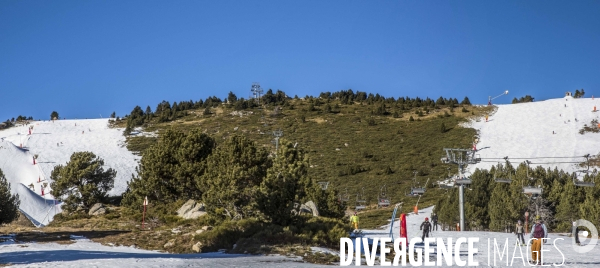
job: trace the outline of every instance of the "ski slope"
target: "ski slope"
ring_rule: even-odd
[[[124,192],[140,157],[133,154],[125,148],[125,138],[122,134],[123,129],[108,128],[108,119],[87,119],[78,120],[34,121],[28,125],[15,127],[0,131],[0,166],[11,185],[12,192],[19,194],[21,202],[20,210],[37,225],[45,225],[49,223],[55,214],[61,212],[59,203],[55,208],[55,200],[50,194],[50,175],[55,166],[66,164],[73,152],[90,151],[105,160],[105,168],[114,168],[117,172],[114,187],[108,195],[117,195]],[[34,166],[33,158],[37,153],[38,157]],[[34,127],[29,135],[29,127]],[[44,192],[42,197],[42,187]]]
[[[599,119],[600,112],[593,112],[594,106],[600,107],[599,99],[566,97],[562,98],[529,103],[498,105],[495,113],[490,116],[488,122],[483,119],[470,122],[465,126],[475,128],[480,136],[477,145],[477,154],[483,161],[477,164],[468,166],[468,171],[473,172],[476,168],[487,169],[499,162],[504,163],[502,158],[508,156],[514,167],[527,160],[532,161],[531,167],[542,166],[546,168],[556,168],[569,172],[584,169],[576,164],[562,162],[585,162],[585,154],[596,155],[600,153],[600,133],[594,133],[588,132],[583,135],[579,134],[579,130],[586,124],[590,127],[592,119]]]

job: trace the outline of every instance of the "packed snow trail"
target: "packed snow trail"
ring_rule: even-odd
[[[250,255],[214,253],[190,254],[171,254],[119,246],[112,247],[99,244],[86,239],[75,238],[75,243],[67,245],[52,243],[39,244],[35,243],[17,244],[13,242],[0,243],[0,263],[9,263],[14,267],[145,267],[267,267],[332,267],[302,263],[299,257]]]
[[[139,157],[132,154],[125,146],[125,138],[122,134],[122,129],[108,127],[108,119],[35,121],[28,125],[14,127],[0,131],[0,166],[11,185],[12,192],[20,195],[21,204],[19,209],[37,225],[47,225],[52,219],[55,214],[61,212],[59,208],[54,208],[55,201],[50,194],[50,175],[55,166],[67,164],[73,152],[90,151],[105,161],[105,169],[112,168],[117,171],[114,187],[108,195],[120,195],[126,190],[127,184],[135,170]],[[35,166],[33,162],[34,155],[38,155]],[[34,128],[29,135],[30,126]],[[42,187],[44,191],[42,197]]]
[[[556,168],[569,172],[584,169],[576,164],[567,162],[585,162],[585,154],[596,155],[600,152],[600,133],[594,133],[588,132],[583,135],[578,133],[586,124],[590,127],[592,119],[599,119],[600,112],[593,112],[594,106],[600,106],[598,99],[564,97],[564,98],[528,103],[501,105],[497,105],[497,111],[489,117],[489,121],[481,120],[469,122],[466,125],[475,129],[479,132],[479,139],[477,155],[486,161],[473,165],[469,165],[468,170],[472,173],[476,168],[489,169],[493,165],[504,162],[503,157],[508,156],[512,164],[516,166],[527,159],[532,162],[531,167],[542,166],[546,168]],[[549,158],[551,157],[569,157],[567,158]]]

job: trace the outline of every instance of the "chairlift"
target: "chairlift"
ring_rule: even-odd
[[[543,190],[540,186],[536,187],[530,186],[524,186],[523,189],[523,193],[527,195],[538,196],[542,194]]]
[[[523,193],[532,197],[535,198],[538,196],[542,195],[543,191],[542,187],[538,185],[538,187],[528,186],[524,186],[523,189]],[[535,179],[531,177],[530,177],[528,173],[529,169],[529,164],[532,163],[528,160],[526,160],[525,163],[527,164],[527,168],[526,173],[527,171],[527,177],[530,181]]]
[[[596,183],[592,182],[586,182],[582,180],[578,180],[576,175],[573,176],[573,181],[574,185],[582,187],[594,187]],[[590,165],[589,160],[589,154],[588,154],[584,156],[586,158],[587,168],[588,169],[580,171],[582,173],[588,174],[589,172]],[[595,177],[596,173],[596,169],[593,173],[592,171],[592,177]]]
[[[366,201],[364,198],[364,187],[362,187],[362,193],[358,194],[357,193],[356,203],[356,207],[355,209],[356,211],[365,209],[366,207]]]
[[[385,183],[380,189],[380,194],[378,198],[378,207],[386,207],[390,205],[390,201],[388,197],[386,195],[386,191],[387,189]]]
[[[499,163],[497,168],[494,174],[494,181],[500,183],[511,183],[512,179],[511,178],[511,173],[509,170],[509,178],[498,178],[497,175],[500,165],[500,163]]]
[[[345,194],[341,196],[341,201],[344,202],[348,202],[349,200],[349,196],[347,188],[345,188]]]
[[[424,187],[417,187],[416,174],[419,172],[415,171],[414,170],[413,187],[411,187],[411,192],[406,196],[416,197],[424,194],[426,190]]]

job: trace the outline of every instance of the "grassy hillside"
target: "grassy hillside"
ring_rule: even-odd
[[[298,144],[309,152],[311,165],[310,174],[319,181],[329,182],[329,187],[335,187],[343,194],[348,194],[350,209],[356,205],[356,195],[364,190],[364,197],[372,208],[376,208],[376,202],[382,186],[387,185],[387,195],[393,203],[404,202],[403,211],[410,211],[418,199],[405,196],[413,183],[413,172],[418,171],[417,180],[422,186],[429,177],[428,191],[421,199],[420,206],[433,205],[442,190],[435,188],[432,183],[448,176],[448,168],[455,172],[456,166],[443,165],[440,161],[444,147],[470,148],[476,130],[459,127],[459,123],[470,117],[481,116],[491,111],[486,107],[469,106],[449,108],[416,108],[402,110],[394,104],[387,104],[385,115],[373,115],[380,105],[359,103],[343,104],[336,100],[322,100],[319,106],[311,105],[309,101],[300,99],[291,99],[282,106],[272,105],[237,111],[231,105],[223,104],[210,108],[211,114],[205,114],[205,109],[185,110],[176,121],[159,123],[157,117],[144,124],[144,131],[160,133],[166,129],[172,128],[186,131],[197,128],[221,140],[235,134],[246,136],[275,152],[273,130],[282,130],[284,139]],[[128,139],[128,148],[139,153],[155,142],[156,138],[131,135]],[[382,223],[389,210],[367,212],[381,220],[373,220],[371,225],[375,226]],[[124,119],[117,126],[125,127]],[[442,123],[447,131],[442,132]]]

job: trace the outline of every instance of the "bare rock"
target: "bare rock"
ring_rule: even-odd
[[[202,250],[202,246],[204,245],[200,242],[198,242],[192,246],[192,250],[197,253],[200,253]]]
[[[300,212],[303,213],[310,213],[315,217],[321,216],[320,215],[318,209],[314,203],[313,201],[309,201],[300,206]]]
[[[168,241],[163,247],[164,248],[168,248],[174,246],[175,242],[175,239],[172,239]]]
[[[203,226],[202,229],[204,231],[208,231],[213,229],[213,227],[211,226]]]
[[[206,215],[205,208],[204,204],[196,202],[197,201],[189,199],[178,211],[177,209],[177,215],[185,219],[196,219],[205,215]]]
[[[91,208],[88,213],[90,215],[99,215],[104,214],[106,213],[106,209],[105,209],[103,204],[101,203],[95,203]]]

